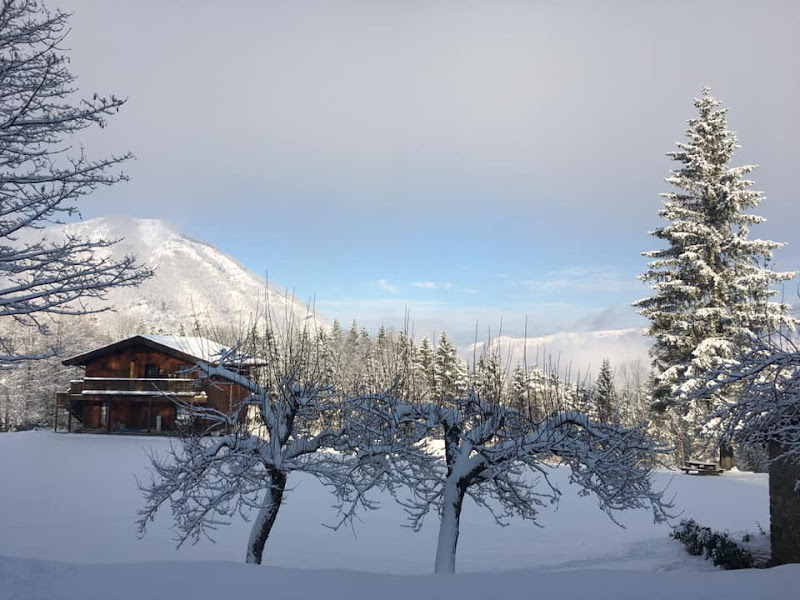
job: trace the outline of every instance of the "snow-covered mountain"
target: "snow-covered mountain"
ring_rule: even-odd
[[[493,347],[499,348],[501,355],[512,364],[522,361],[524,356],[528,365],[556,364],[561,372],[569,370],[573,376],[579,371],[583,373],[596,374],[604,358],[608,358],[613,366],[625,362],[640,360],[644,366],[649,364],[648,353],[651,343],[643,328],[629,328],[625,329],[573,332],[563,332],[550,335],[525,339],[505,336],[495,338],[489,342]],[[462,356],[470,362],[475,355],[479,357],[488,342],[481,342],[461,349]]]
[[[113,290],[108,294],[108,303],[115,311],[98,314],[98,323],[109,331],[113,338],[139,333],[143,329],[173,334],[182,326],[187,330],[197,319],[203,326],[223,329],[246,327],[267,302],[275,321],[279,326],[291,320],[296,326],[312,317],[310,306],[294,297],[283,288],[256,275],[234,259],[208,244],[187,237],[163,221],[125,217],[104,217],[71,224],[52,226],[45,231],[48,237],[69,234],[85,239],[117,239],[121,241],[109,250],[100,250],[118,258],[128,254],[134,254],[141,263],[155,270],[155,275],[138,287]]]
[[[155,270],[156,274],[139,287],[113,290],[108,293],[108,304],[115,310],[98,314],[97,323],[114,339],[145,332],[171,334],[178,333],[182,325],[187,334],[197,318],[202,326],[225,331],[248,326],[267,302],[276,324],[280,326],[291,320],[295,325],[312,320],[324,326],[324,322],[308,305],[293,296],[284,288],[253,273],[236,260],[207,243],[191,239],[161,220],[124,217],[103,217],[66,225],[52,226],[44,231],[47,236],[74,235],[83,239],[117,239],[121,241],[106,252],[118,258],[129,253],[135,255],[141,263]],[[573,374],[597,371],[603,358],[608,358],[615,364],[640,359],[647,365],[650,342],[639,328],[603,331],[567,332],[525,339],[505,336],[493,339],[505,357],[510,355],[512,364],[526,356],[529,364],[541,363],[546,360],[558,361],[560,370],[570,369]],[[482,352],[483,343],[459,347],[459,353],[469,361]],[[33,240],[41,237],[42,231],[25,232]]]

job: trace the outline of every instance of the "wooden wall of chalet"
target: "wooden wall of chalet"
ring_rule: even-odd
[[[108,408],[107,417],[111,422],[113,431],[121,428],[135,430],[156,430],[157,417],[161,416],[162,421],[161,426],[164,431],[171,431],[175,429],[176,409],[172,402],[160,400],[155,401],[151,404],[144,402],[135,403],[130,401],[120,401],[116,400],[111,402]],[[105,429],[107,425],[102,419],[102,412],[105,405],[105,401],[95,401],[87,400],[83,402],[82,413],[84,427],[90,429]]]
[[[96,358],[86,365],[85,377],[109,377],[132,378],[144,378],[146,366],[150,364],[155,366],[159,377],[177,376],[184,377],[191,377],[196,375],[177,374],[180,370],[190,367],[194,364],[144,346],[132,346]]]
[[[162,417],[162,430],[175,430],[176,416],[176,407],[171,401],[160,398],[152,400],[135,400],[124,395],[84,396],[83,411],[84,427],[96,429],[105,427],[102,417],[103,407],[108,400],[107,417],[110,421],[112,430],[118,429],[155,430],[157,415]],[[195,364],[142,345],[137,345],[99,356],[85,365],[85,378],[146,378],[148,365],[151,370],[150,376],[157,378],[199,378],[199,373],[184,372]],[[198,393],[205,391],[207,400],[204,406],[230,413],[236,404],[248,394],[241,386],[218,380],[204,380],[197,388]],[[85,385],[90,390],[92,385]]]

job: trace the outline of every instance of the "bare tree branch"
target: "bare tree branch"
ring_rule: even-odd
[[[3,0],[0,4],[0,314],[48,332],[44,315],[78,315],[103,309],[88,308],[85,300],[104,297],[109,288],[135,285],[152,274],[129,255],[118,261],[108,258],[103,250],[113,245],[114,240],[87,241],[68,236],[61,239],[35,240],[27,233],[77,214],[77,200],[101,186],[109,186],[128,178],[116,169],[132,154],[96,159],[88,158],[82,149],[72,153],[73,138],[81,131],[95,125],[103,127],[108,117],[116,113],[125,101],[115,97],[94,96],[75,105],[69,102],[75,91],[75,77],[68,71],[68,57],[60,46],[68,32],[68,15],[58,10],[50,12],[37,0]]]

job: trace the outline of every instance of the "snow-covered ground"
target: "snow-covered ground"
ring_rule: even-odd
[[[464,510],[455,577],[431,576],[437,531],[434,514],[419,534],[404,528],[404,512],[387,498],[381,510],[364,514],[354,530],[331,531],[320,524],[334,520],[328,494],[317,482],[302,476],[290,478],[291,491],[265,549],[266,568],[242,565],[249,525],[240,521],[219,529],[214,540],[176,550],[166,510],[140,541],[135,535],[134,522],[141,501],[135,477],[147,478],[146,448],[163,449],[170,442],[157,438],[74,435],[28,432],[0,436],[0,598],[161,598],[189,594],[194,598],[220,598],[230,592],[268,594],[270,598],[429,598],[546,597],[557,593],[560,599],[593,597],[602,598],[773,598],[800,586],[800,567],[790,566],[765,571],[721,572],[704,560],[688,556],[679,544],[668,538],[668,526],[656,526],[645,511],[620,515],[626,529],[619,528],[595,507],[593,499],[577,497],[568,484],[565,469],[554,474],[564,493],[557,510],[543,512],[539,527],[519,520],[498,528],[487,513],[467,503]],[[766,476],[732,472],[719,477],[698,477],[662,472],[656,476],[676,497],[676,508],[710,528],[757,532],[759,527],[768,528]]]

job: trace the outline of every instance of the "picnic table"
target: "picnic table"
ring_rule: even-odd
[[[686,460],[680,470],[687,474],[692,473],[699,475],[720,475],[723,471],[716,462],[711,462],[691,460]]]

